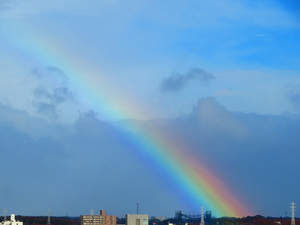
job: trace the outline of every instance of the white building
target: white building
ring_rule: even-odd
[[[126,217],[126,225],[148,225],[148,215],[144,214],[127,214]]]
[[[10,221],[8,220],[1,222],[0,225],[23,225],[23,222],[17,221],[15,219],[15,214],[11,214]]]

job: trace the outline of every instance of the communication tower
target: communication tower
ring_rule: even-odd
[[[47,225],[51,225],[50,218],[50,210],[48,210],[48,216]]]
[[[201,210],[201,223],[199,224],[204,225],[204,210],[202,205]]]
[[[293,201],[291,204],[291,208],[290,206],[292,212],[291,223],[291,225],[296,225],[295,222],[295,207],[296,209],[295,204]]]

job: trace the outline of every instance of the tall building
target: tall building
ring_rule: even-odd
[[[127,214],[126,217],[126,225],[148,225],[148,215],[144,214]]]
[[[100,215],[81,215],[80,217],[81,221],[81,225],[116,225],[117,219],[116,221],[116,216],[112,215],[106,215],[106,211],[104,210],[100,210]]]
[[[15,219],[15,214],[11,214],[10,221],[8,220],[6,220],[0,223],[0,225],[23,225],[23,222],[17,221]]]

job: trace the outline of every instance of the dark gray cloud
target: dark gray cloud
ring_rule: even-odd
[[[134,133],[140,129],[152,133],[156,131],[164,138],[175,140],[182,145],[183,151],[209,166],[247,206],[254,209],[255,214],[280,216],[288,207],[290,201],[300,202],[299,191],[300,187],[299,174],[300,121],[299,116],[278,116],[237,113],[231,112],[211,98],[201,99],[190,114],[174,119],[155,121],[122,121],[111,123],[98,120],[94,113],[82,114],[76,124],[55,128],[40,119],[29,117],[25,112],[19,111],[0,105],[0,140],[1,158],[4,159],[0,165],[0,170],[5,171],[0,182],[0,198],[3,205],[25,213],[26,205],[31,202],[31,215],[46,212],[49,208],[56,214],[80,215],[92,208],[105,207],[119,216],[135,210],[134,202],[143,202],[144,213],[168,215],[172,216],[175,210],[192,207],[186,201],[182,202],[174,196],[180,196],[169,182],[151,161],[142,154],[138,146],[119,130],[118,126],[131,126]],[[57,136],[49,135],[38,136],[32,134],[41,132],[40,127],[44,131],[51,129],[61,133]],[[42,209],[41,205],[47,201],[47,208]],[[28,133],[26,129],[32,129]]]
[[[287,91],[287,97],[291,104],[294,108],[294,109],[298,110],[299,113],[300,111],[300,84],[298,83],[294,84],[290,84],[286,87],[288,88]]]
[[[165,134],[180,143],[184,143],[185,151],[200,161],[204,160],[206,164],[212,166],[217,174],[223,179],[235,194],[251,208],[255,214],[272,215],[281,215],[283,209],[286,209],[289,202],[293,199],[300,201],[300,196],[296,193],[300,186],[300,182],[294,179],[297,175],[300,168],[299,157],[300,159],[300,140],[299,136],[300,132],[300,120],[299,115],[281,115],[277,116],[265,115],[259,115],[251,113],[234,113],[229,111],[224,107],[219,104],[212,98],[209,98],[200,100],[192,113],[184,117],[172,120],[164,124],[163,129]],[[286,183],[291,184],[287,191]],[[276,195],[276,204],[272,203]]]
[[[57,119],[56,105],[55,104],[51,104],[43,102],[34,102],[34,106],[36,107],[37,112],[48,117],[49,118],[53,119]]]
[[[33,70],[32,75],[37,78],[37,85],[33,91],[33,96],[34,98],[32,102],[34,107],[36,108],[36,112],[52,120],[58,119],[59,117],[58,107],[66,103],[71,102],[75,102],[74,97],[68,86],[68,81],[67,77],[64,72],[60,69],[55,67],[48,67],[44,69],[37,69]]]
[[[179,91],[183,89],[189,82],[193,81],[197,81],[201,84],[206,83],[210,81],[216,77],[210,73],[205,71],[205,70],[199,68],[195,68],[188,71],[188,72],[184,74],[176,73],[176,72],[171,74],[171,76],[163,80],[162,84],[161,85],[161,90],[164,91]]]
[[[70,91],[67,87],[59,87],[61,88],[56,88],[53,90],[53,94],[52,99],[55,103],[59,104],[64,102],[68,99],[72,98],[73,96]]]
[[[0,164],[0,170],[5,171],[0,182],[0,200],[8,209],[12,209],[20,214],[39,215],[50,209],[54,215],[63,215],[77,216],[88,212],[90,208],[98,209],[105,208],[113,214],[123,216],[127,213],[135,213],[135,202],[143,202],[143,212],[147,213],[152,209],[155,214],[161,213],[170,215],[174,211],[167,212],[162,209],[167,209],[169,204],[173,205],[177,208],[181,208],[178,202],[167,189],[161,186],[162,182],[158,182],[156,175],[150,173],[151,168],[145,167],[138,155],[133,152],[133,148],[122,138],[115,124],[99,121],[93,113],[83,114],[71,130],[65,128],[63,134],[55,137],[49,136],[33,137],[19,128],[20,120],[16,119],[9,123],[5,122],[5,114],[1,111],[15,111],[2,105],[0,109],[0,139],[1,159],[6,162]],[[24,117],[21,121],[33,119],[23,112],[16,112]],[[160,209],[154,208],[153,202],[163,201],[160,205]],[[130,184],[129,180],[135,181],[135,185]],[[45,201],[48,205],[43,207]],[[115,205],[122,205],[120,208]]]
[[[290,99],[294,107],[298,109],[300,112],[300,89],[298,93],[293,93],[291,96],[290,94]]]
[[[5,105],[0,104],[0,122],[2,125],[5,124],[12,127],[20,132],[24,133],[32,137],[37,138],[48,136],[58,136],[63,134],[64,132],[64,128],[60,126],[56,125],[51,125],[46,121],[40,118],[32,117],[29,116],[25,111],[13,109],[12,107]]]
[[[62,87],[54,88],[49,90],[45,87],[44,87],[41,86],[34,89],[34,97],[39,100],[41,101],[45,101],[49,102],[54,105],[61,104],[68,100],[72,99],[73,97],[72,93],[71,93],[67,87]]]
[[[61,83],[61,84],[66,85],[68,81],[66,74],[59,68],[52,66],[48,66],[50,67],[42,68],[36,68],[32,71],[32,75],[36,76],[37,78],[42,79],[49,81]]]

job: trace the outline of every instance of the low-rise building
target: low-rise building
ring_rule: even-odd
[[[1,222],[0,225],[23,225],[23,222],[17,221],[16,222],[15,215],[16,214],[11,214],[10,221],[8,220]]]
[[[144,214],[127,214],[126,217],[126,225],[148,225],[149,221],[148,223],[148,215]]]

